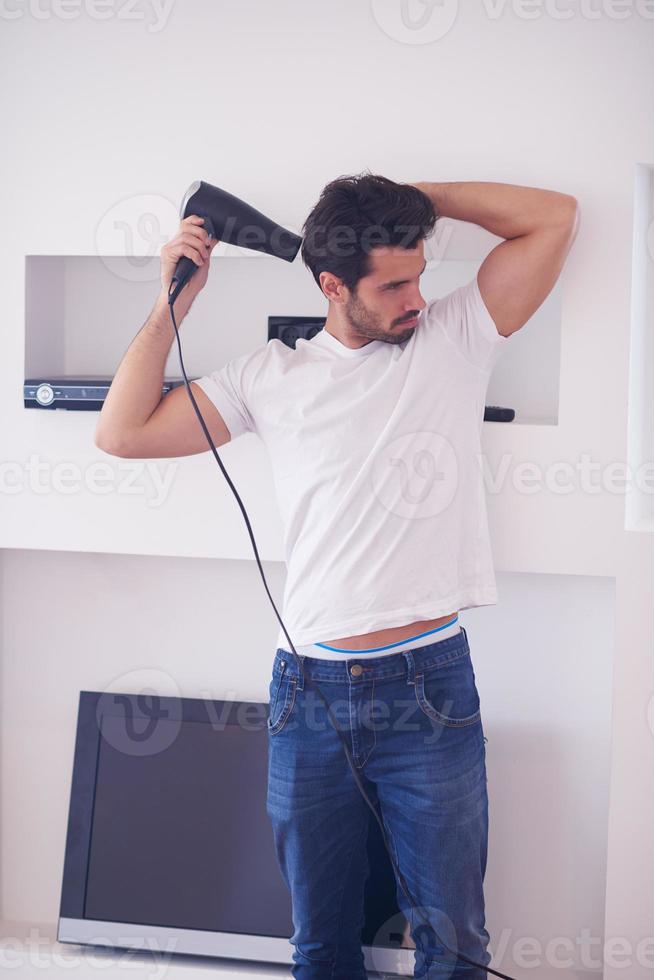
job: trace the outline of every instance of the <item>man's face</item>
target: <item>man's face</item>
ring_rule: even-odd
[[[385,246],[371,251],[370,273],[357,284],[356,293],[348,292],[346,301],[343,306],[344,319],[353,340],[358,338],[398,344],[410,338],[415,331],[416,322],[406,322],[418,316],[426,305],[419,288],[419,279],[425,267],[424,243],[421,239],[414,249],[409,250],[398,247]]]

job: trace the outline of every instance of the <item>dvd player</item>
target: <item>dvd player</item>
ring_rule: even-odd
[[[24,408],[80,410],[101,410],[113,379],[113,376],[89,376],[85,377],[50,376],[44,377],[24,379]],[[174,388],[184,384],[184,379],[164,379],[162,387],[162,397]]]

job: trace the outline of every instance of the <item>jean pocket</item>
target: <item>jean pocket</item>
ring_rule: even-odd
[[[288,674],[285,663],[279,672],[274,673],[269,688],[269,712],[267,722],[268,731],[272,736],[281,731],[290,716],[294,704],[297,685],[297,679]]]
[[[415,677],[415,695],[420,708],[431,719],[447,727],[464,727],[480,721],[480,702],[469,652],[447,663],[431,667],[417,673]]]

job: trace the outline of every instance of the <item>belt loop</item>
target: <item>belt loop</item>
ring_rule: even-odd
[[[296,659],[299,660],[299,668],[298,677],[297,690],[302,691],[304,690],[304,664],[305,656],[298,654]]]
[[[415,684],[415,666],[413,654],[410,650],[408,651],[401,651],[406,663],[407,669],[407,684]]]

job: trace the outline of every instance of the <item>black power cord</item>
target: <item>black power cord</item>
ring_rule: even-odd
[[[387,840],[385,828],[376,808],[370,799],[357,773],[343,733],[337,724],[325,697],[315,683],[305,674],[305,679],[319,695],[327,710],[328,715],[341,741],[358,788],[373,813],[382,833],[382,838],[397,878],[407,899],[428,930],[432,930],[441,944],[458,958],[473,966],[477,967],[505,980],[515,979],[467,957],[459,951],[453,950],[443,941],[431,924],[421,913],[418,905],[410,893],[403,876],[396,864]],[[302,669],[301,662],[271,595],[261,564],[256,543],[248,516],[242,501],[217,452],[205,422],[197,404],[189,383],[184,366],[179,335],[174,313],[174,304],[171,299],[175,284],[173,280],[168,293],[168,303],[177,341],[180,364],[186,388],[211,450],[237,501],[245,521],[261,576],[268,596],[294,656],[301,675]]]

